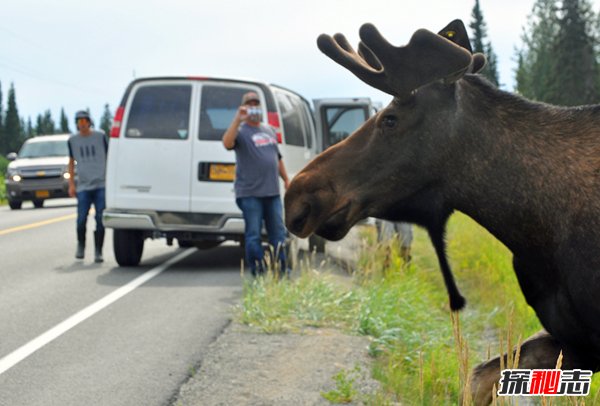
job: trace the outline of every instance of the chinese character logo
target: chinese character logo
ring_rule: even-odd
[[[527,369],[506,369],[501,372],[500,388],[497,392],[499,396],[584,396],[589,394],[591,381],[592,371],[575,369],[576,370],[540,369],[529,370]]]

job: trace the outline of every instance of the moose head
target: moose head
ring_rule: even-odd
[[[445,255],[444,228],[452,209],[445,204],[440,187],[440,180],[447,176],[448,162],[454,159],[450,149],[441,143],[441,138],[452,138],[452,125],[456,120],[456,90],[454,83],[467,73],[479,71],[486,63],[483,54],[472,54],[466,30],[461,20],[454,20],[437,35],[424,29],[416,31],[406,46],[396,48],[387,42],[372,24],[364,24],[360,30],[361,42],[356,53],[342,34],[320,36],[317,41],[319,48],[332,59],[349,70],[366,83],[394,96],[392,103],[345,141],[331,148],[316,159],[296,178],[286,196],[287,227],[302,238],[314,232],[328,239],[337,240],[343,237],[356,222],[368,216],[415,223],[424,226],[428,231],[437,253],[453,311],[463,308],[465,301],[456,286]],[[314,177],[317,172],[328,176]],[[459,139],[450,140],[456,144],[461,143]]]
[[[416,31],[406,46],[396,47],[387,42],[372,24],[361,26],[358,51],[354,50],[343,35],[321,35],[316,43],[324,53],[368,84],[394,96],[393,101],[345,140],[329,148],[308,164],[292,181],[285,196],[286,224],[291,232],[301,237],[314,233],[331,240],[340,240],[359,219],[370,217],[415,223],[427,229],[436,251],[453,310],[459,309],[466,303],[456,286],[446,258],[444,237],[446,221],[455,209],[467,214],[505,244],[513,254],[513,266],[526,300],[535,311],[545,330],[526,341],[521,349],[519,368],[553,369],[562,350],[563,368],[600,370],[600,279],[598,275],[600,266],[600,168],[600,106],[566,108],[531,102],[511,93],[501,91],[476,74],[486,63],[481,54],[472,54],[463,24],[457,20],[437,34],[424,30]],[[477,366],[471,382],[475,404],[488,404],[500,374],[500,357]]]

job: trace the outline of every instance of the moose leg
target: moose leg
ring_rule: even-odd
[[[571,351],[564,349],[547,331],[543,330],[532,336],[522,343],[520,350],[518,368],[523,369],[555,369],[559,355],[562,349],[563,354],[562,369],[589,369],[589,362],[585,362],[584,359]],[[471,392],[473,400],[473,404],[477,406],[484,405],[489,405],[493,399],[494,384],[498,388],[501,375],[501,366],[500,357],[498,357],[478,365],[473,371],[471,378]],[[507,368],[513,367],[507,365],[507,354],[503,354],[504,360],[503,365]]]
[[[427,229],[438,258],[439,265],[443,276],[445,285],[449,296],[450,309],[454,311],[460,310],[465,306],[466,300],[461,294],[456,284],[447,259],[445,242],[444,237],[444,230],[443,226],[439,227],[431,227],[430,225]]]

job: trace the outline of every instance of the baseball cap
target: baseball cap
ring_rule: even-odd
[[[258,94],[255,92],[248,92],[244,94],[242,98],[242,104],[246,104],[251,101],[256,101],[260,103],[260,100]]]

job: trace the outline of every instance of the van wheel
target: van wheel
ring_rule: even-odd
[[[113,246],[115,258],[117,262],[120,266],[135,266],[139,265],[143,251],[144,241],[144,236],[141,230],[137,230],[115,229],[113,233]]]
[[[9,200],[8,202],[10,209],[15,210],[21,209],[22,205],[22,201]]]
[[[33,200],[33,204],[35,208],[42,208],[44,205],[44,200]]]

